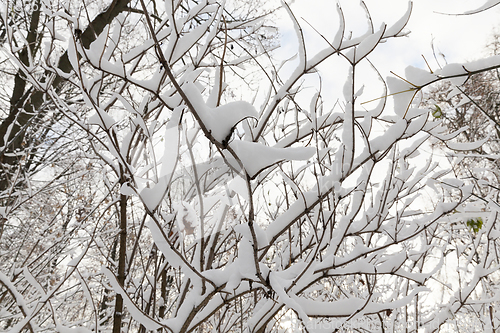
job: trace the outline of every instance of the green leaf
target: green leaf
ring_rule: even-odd
[[[436,103],[435,105],[434,104],[435,108],[436,109],[432,110],[432,113],[433,117],[437,118],[438,119],[442,117],[442,110]]]
[[[479,217],[475,219],[468,219],[466,223],[469,228],[475,233],[479,232],[483,225],[483,221],[481,217]]]

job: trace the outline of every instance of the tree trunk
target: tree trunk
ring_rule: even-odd
[[[126,250],[127,228],[127,196],[122,194],[120,197],[120,220],[119,247],[118,270],[117,279],[120,284],[123,288],[125,283],[126,263]],[[123,313],[123,300],[121,295],[117,293],[115,301],[115,307],[113,319],[113,333],[120,333],[122,323]]]
[[[1,166],[0,179],[0,192],[11,186],[9,174],[10,169],[19,165],[18,157],[10,155],[17,150],[22,150],[26,140],[25,137],[26,128],[32,125],[33,117],[38,116],[43,102],[44,91],[34,91],[32,87],[27,89],[27,83],[22,70],[19,70],[15,77],[13,90],[10,101],[10,106],[9,115],[0,122],[0,162]],[[106,25],[110,23],[118,14],[127,9],[127,6],[130,0],[114,0],[106,10],[98,15],[80,35],[79,39],[84,47],[88,48],[97,35],[101,33]],[[31,14],[30,21],[30,30],[26,37],[29,47],[29,52],[34,55],[37,51],[36,47],[40,14],[40,10],[36,10]],[[67,51],[59,58],[58,68],[64,72],[69,73],[72,68],[68,58]],[[24,48],[19,54],[19,58],[24,65],[28,66],[29,62],[28,49]],[[64,79],[58,75],[54,80],[52,86],[57,89],[64,80]],[[39,6],[33,8],[40,8],[40,0],[35,3]],[[11,132],[6,136],[7,131]]]

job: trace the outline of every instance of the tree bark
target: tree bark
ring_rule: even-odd
[[[124,288],[126,275],[126,251],[127,229],[127,196],[122,194],[120,197],[120,221],[119,244],[118,270],[117,279],[120,285]],[[123,314],[123,299],[121,295],[117,293],[115,301],[115,305],[113,325],[113,333],[120,333],[121,329]]]
[[[19,164],[18,158],[13,153],[17,150],[22,150],[26,139],[25,136],[26,130],[32,123],[33,117],[38,116],[44,111],[39,109],[43,102],[44,91],[34,91],[33,87],[27,88],[27,83],[22,70],[19,70],[14,79],[14,86],[10,101],[9,115],[0,123],[0,161],[2,172],[0,172],[0,192],[6,189],[11,185],[8,174],[11,168]],[[79,38],[84,47],[88,48],[95,39],[103,30],[105,26],[111,22],[118,14],[127,9],[127,6],[130,0],[114,0],[106,10],[98,15],[81,34]],[[26,39],[29,46],[29,53],[34,54],[37,50],[36,45],[37,41],[40,16],[40,10],[34,10],[31,16],[30,27]],[[68,74],[72,69],[68,58],[67,51],[60,58],[58,64],[58,68]],[[28,48],[24,48],[20,53],[19,58],[24,65],[29,65]],[[52,83],[52,87],[57,89],[64,81],[63,77],[57,76]],[[40,0],[37,0],[34,8],[40,8]],[[10,128],[10,132],[7,137],[6,135]]]

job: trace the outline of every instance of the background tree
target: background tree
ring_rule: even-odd
[[[51,138],[51,125],[60,119],[60,115],[49,111],[54,108],[44,99],[44,92],[31,85],[25,74],[15,66],[8,69],[14,75],[13,90],[6,90],[3,97],[8,102],[2,110],[9,110],[0,123],[0,133],[5,133],[0,139],[0,159],[3,172],[0,179],[0,190],[5,190],[13,182],[23,182],[24,176],[18,176],[36,171],[40,166],[40,159],[46,161],[43,153],[33,154],[33,152],[44,148],[41,143]],[[20,45],[28,44],[20,48],[18,60],[25,66],[30,67],[43,56],[47,57],[46,51],[53,51],[58,53],[52,60],[59,70],[44,73],[45,78],[41,79],[42,83],[51,84],[56,90],[60,91],[65,80],[62,75],[71,71],[71,66],[66,52],[62,49],[57,50],[43,49],[44,39],[52,34],[53,39],[59,27],[48,28],[52,22],[41,10],[47,5],[37,1],[27,5],[23,2],[16,0],[7,2],[7,10],[2,17],[2,29],[3,41],[7,43],[7,48],[16,48]],[[96,16],[84,31],[77,27],[78,34],[82,44],[88,47],[97,34],[119,14],[127,9],[129,0],[115,0],[104,10]],[[17,34],[11,36],[7,35],[10,30],[8,26],[15,26]]]
[[[477,307],[487,307],[492,300],[477,294],[499,262],[496,253],[496,210],[486,217],[472,244],[467,244],[464,280],[460,280],[455,292],[441,308],[428,292],[436,288],[434,282],[449,283],[445,275],[435,275],[443,266],[441,258],[464,237],[449,230],[449,217],[472,193],[471,186],[447,176],[430,158],[425,164],[417,158],[419,147],[431,137],[446,139],[440,124],[426,109],[417,109],[414,95],[430,84],[455,77],[467,77],[500,65],[494,58],[468,71],[469,63],[437,74],[409,68],[406,79],[379,80],[379,86],[363,85],[363,71],[378,73],[367,58],[382,41],[404,35],[412,5],[396,24],[375,29],[365,5],[366,33],[348,37],[341,7],[336,8],[340,24],[333,35],[324,35],[324,49],[312,57],[308,52],[302,27],[286,3],[283,7],[294,26],[299,47],[292,74],[285,74],[269,55],[275,31],[265,19],[274,9],[255,11],[254,3],[167,1],[162,6],[142,1],[128,3],[100,29],[93,28],[93,15],[101,12],[95,3],[42,5],[41,23],[36,35],[41,47],[35,58],[27,38],[18,38],[29,31],[3,14],[6,40],[14,67],[30,93],[39,94],[47,139],[21,152],[40,159],[40,167],[29,172],[6,161],[8,171],[24,175],[20,187],[10,174],[3,194],[0,286],[0,324],[8,331],[81,331],[252,332],[279,331],[290,325],[301,331],[350,329],[361,323],[371,331],[416,331],[422,326],[434,331],[447,325],[476,324]],[[320,84],[312,95],[303,87],[305,77],[320,78],[319,64],[340,56],[348,70],[342,94],[343,106],[327,110]],[[360,98],[379,92],[372,110],[360,109]],[[433,189],[433,208],[421,205],[421,195]],[[393,108],[387,102],[389,93],[398,93]],[[35,121],[19,127],[36,133]],[[62,58],[67,57],[68,70],[60,69]],[[93,39],[87,44],[83,36],[88,30]]]
[[[461,262],[466,266],[469,261],[478,261],[476,251],[492,251],[482,230],[486,216],[497,210],[499,199],[499,182],[498,145],[500,130],[500,74],[497,68],[463,78],[445,82],[434,86],[427,92],[424,103],[433,110],[434,115],[454,138],[452,142],[435,141],[434,146],[440,155],[445,153],[456,177],[474,186],[473,196],[452,215],[453,232],[460,234],[462,238],[457,237],[454,246],[444,252],[449,256],[452,263]],[[495,288],[499,278],[498,274],[493,274],[482,282],[481,290],[482,294],[475,296],[488,298],[495,302],[478,306],[475,310],[484,327],[498,327],[498,315],[495,310],[498,304]],[[490,56],[498,56],[500,50],[499,35],[495,33],[488,47]],[[463,145],[461,150],[451,150],[446,147],[456,148],[456,143],[468,143],[472,146]],[[460,272],[453,274],[448,273],[450,278],[460,280]],[[451,291],[444,288],[443,295],[450,295]],[[471,251],[471,245],[477,249]]]

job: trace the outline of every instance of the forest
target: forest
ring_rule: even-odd
[[[479,58],[460,63],[450,63],[436,50],[422,68],[408,63],[404,71],[386,76],[371,59],[387,45],[412,37],[408,26],[417,3],[409,1],[396,20],[373,14],[374,1],[359,1],[357,12],[350,13],[340,0],[328,8],[329,30],[304,19],[292,2],[256,0],[105,0],[3,0],[0,11],[0,332],[118,333],[123,332],[238,332],[242,333],[317,332],[500,332],[500,44],[500,34],[484,31],[492,36]],[[500,0],[485,0],[456,15],[474,16],[499,9]],[[287,20],[294,43],[284,39],[277,21]],[[284,59],[279,51],[288,45],[296,49]],[[333,81],[342,88],[335,90],[326,83]]]

